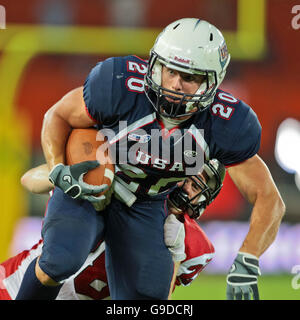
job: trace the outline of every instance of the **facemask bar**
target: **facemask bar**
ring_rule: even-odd
[[[197,185],[201,191],[192,198],[190,200],[188,194],[184,190],[184,185],[186,181],[184,183],[181,187],[174,190],[169,196],[168,200],[176,209],[188,212],[190,217],[194,219],[198,218],[204,210],[208,204],[212,201],[212,194],[210,189],[208,185],[199,177],[190,177]],[[194,204],[192,202],[198,198],[198,202]]]
[[[198,193],[188,201],[187,206],[190,210],[192,212],[188,214],[190,217],[195,219],[199,217],[203,212],[206,207],[213,201],[212,194],[210,187],[198,176],[194,176],[189,178],[202,190]],[[193,204],[194,200],[197,200],[197,202]]]

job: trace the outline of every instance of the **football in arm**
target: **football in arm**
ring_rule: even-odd
[[[68,138],[65,151],[66,159],[66,164],[71,165],[76,164],[83,161],[98,160],[100,166],[87,172],[84,176],[84,182],[93,185],[99,185],[106,184],[111,187],[114,176],[115,169],[108,147],[109,145],[105,137],[101,133],[101,132],[94,128],[89,128],[85,129],[73,129]],[[100,195],[105,193],[108,189],[101,193]]]

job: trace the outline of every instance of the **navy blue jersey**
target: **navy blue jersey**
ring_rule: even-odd
[[[147,70],[147,62],[135,56],[122,57],[110,58],[97,64],[88,75],[84,85],[84,98],[89,115],[98,123],[98,127],[108,138],[116,162],[121,170],[116,173],[128,186],[128,188],[138,196],[152,196],[167,191],[186,175],[195,174],[205,159],[216,158],[227,166],[242,162],[256,154],[260,146],[261,127],[255,113],[248,105],[222,90],[217,90],[215,98],[210,107],[204,111],[195,115],[187,121],[170,131],[165,130],[144,92],[144,76]]]

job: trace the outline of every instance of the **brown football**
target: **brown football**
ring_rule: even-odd
[[[109,152],[108,145],[104,136],[97,129],[91,128],[85,129],[73,129],[70,134],[67,141],[65,150],[66,164],[71,165],[76,164],[80,162],[92,160],[97,160],[100,162],[100,166],[87,172],[84,176],[84,182],[94,185],[100,185],[104,184],[111,185],[114,177],[115,168]],[[107,190],[106,190],[100,194],[104,194]]]

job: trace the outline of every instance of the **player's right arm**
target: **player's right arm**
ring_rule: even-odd
[[[88,200],[92,202],[97,202],[104,199],[104,195],[97,197],[92,196],[104,191],[109,187],[105,184],[98,186],[90,185],[84,182],[82,176],[89,171],[99,166],[99,161],[84,161],[70,166],[65,164],[65,146],[69,135],[72,128],[87,128],[93,126],[96,122],[88,115],[83,96],[83,86],[73,90],[66,95],[52,107],[48,111],[45,115],[42,128],[41,136],[42,146],[49,170],[49,179],[53,185],[57,186],[66,194],[70,196],[74,199],[79,199]]]
[[[59,163],[64,163],[65,159],[64,158],[65,145],[70,132],[74,128],[85,128],[93,126],[96,122],[90,118],[86,110],[85,103],[83,97],[83,87],[79,87],[71,91],[49,109],[46,113],[44,117],[41,135],[42,146],[49,170]]]

